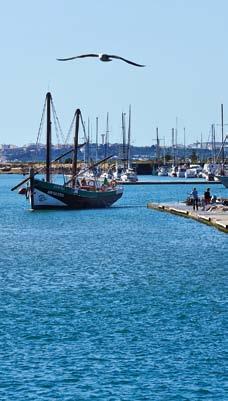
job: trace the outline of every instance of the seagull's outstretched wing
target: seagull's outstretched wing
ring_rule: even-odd
[[[138,64],[129,60],[126,59],[119,56],[113,55],[109,55],[110,59],[111,58],[119,59],[126,62],[127,63],[131,64],[135,66],[141,67],[145,67],[145,65]]]
[[[75,59],[79,58],[92,57],[99,57],[99,55],[97,54],[84,54],[86,55],[81,55],[68,58],[59,58],[56,60],[61,61],[66,61]]]

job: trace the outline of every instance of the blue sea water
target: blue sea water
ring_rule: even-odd
[[[192,186],[187,185],[126,186],[123,198],[109,209],[73,211],[29,211],[25,198],[10,190],[22,177],[1,175],[0,180],[0,280],[0,401],[52,400],[71,401],[75,400],[120,401],[185,401],[189,400],[224,401],[228,399],[226,370],[227,344],[226,339],[228,238],[226,234],[206,225],[200,224],[192,220],[147,209],[148,201],[173,201],[185,199]],[[211,186],[212,192],[228,198],[228,190],[220,185]],[[196,186],[202,193],[208,184]]]

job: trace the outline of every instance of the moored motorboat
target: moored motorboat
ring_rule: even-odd
[[[124,171],[122,173],[120,177],[120,181],[127,182],[133,182],[133,183],[138,181],[138,178],[136,173],[133,169],[129,167],[130,168],[128,168]]]
[[[214,178],[216,174],[217,176],[219,172],[221,167],[220,164],[214,163],[205,163],[202,172],[202,177],[206,179],[208,181],[214,181]]]
[[[179,166],[177,170],[176,175],[178,178],[185,178],[186,168],[182,166]]]
[[[168,176],[172,177],[176,177],[177,175],[177,167],[176,166],[172,166],[172,167],[168,172]]]
[[[166,166],[162,166],[160,167],[159,167],[157,175],[160,176],[168,176],[168,168]]]
[[[193,178],[197,177],[196,170],[192,168],[188,168],[190,169],[186,169],[185,174],[185,178]]]

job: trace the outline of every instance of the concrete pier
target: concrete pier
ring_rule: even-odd
[[[213,204],[209,210],[203,210],[200,206],[198,211],[193,211],[192,206],[188,206],[184,203],[172,203],[174,204],[168,203],[161,204],[155,203],[148,203],[147,206],[149,208],[160,211],[175,214],[187,218],[191,218],[199,222],[207,224],[212,226],[228,234],[228,206],[217,205],[216,208]]]
[[[187,180],[189,179],[183,180],[176,180],[176,182],[174,178],[174,180],[163,180],[165,181],[159,180],[153,180],[143,181],[131,182],[117,181],[118,184],[123,185],[188,185],[200,185],[202,184],[210,186],[213,185],[217,184],[221,184],[221,182],[219,181],[193,180]]]

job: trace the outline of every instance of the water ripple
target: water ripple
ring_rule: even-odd
[[[183,196],[183,187],[126,187],[123,199],[112,209],[80,211],[30,213],[26,208],[23,197],[18,197],[8,190],[14,183],[15,177],[0,177],[2,196],[1,204],[0,315],[0,333],[1,337],[0,358],[0,393],[2,401],[53,400],[69,401],[79,400],[126,401],[130,400],[183,401],[191,400],[222,401],[227,399],[226,378],[226,345],[225,327],[227,316],[227,282],[226,263],[228,254],[226,235],[211,228],[186,219],[149,210],[144,205],[151,200],[171,200]]]

